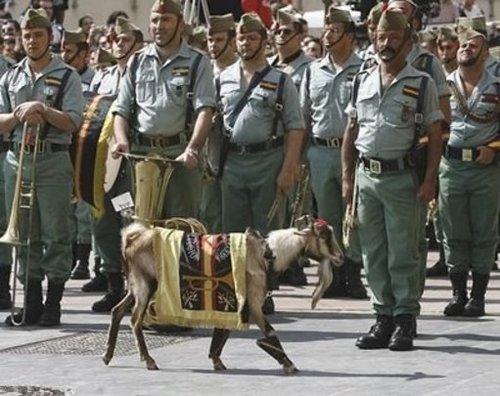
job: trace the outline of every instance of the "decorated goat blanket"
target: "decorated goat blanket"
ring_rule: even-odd
[[[160,325],[171,324],[190,327],[212,327],[242,330],[248,329],[248,323],[242,318],[246,300],[246,285],[245,281],[246,261],[246,238],[244,234],[238,233],[214,235],[189,233],[172,229],[156,228],[156,234],[153,246],[157,270],[158,288],[148,308],[144,323]]]

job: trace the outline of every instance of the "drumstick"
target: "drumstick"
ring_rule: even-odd
[[[128,159],[132,159],[150,161],[157,161],[166,163],[179,164],[183,164],[183,161],[167,158],[154,156],[142,155],[127,153],[122,152],[118,152],[118,154]]]

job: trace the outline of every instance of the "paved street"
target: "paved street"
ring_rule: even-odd
[[[104,347],[109,315],[90,313],[90,306],[99,296],[79,292],[83,281],[70,281],[63,301],[63,327],[56,329],[27,328],[23,329],[0,328],[0,394],[15,395],[247,395],[369,395],[497,395],[500,385],[500,273],[494,272],[487,296],[487,316],[480,319],[447,319],[441,313],[450,295],[449,281],[444,278],[429,280],[422,302],[423,314],[419,322],[419,337],[415,340],[416,350],[411,352],[392,352],[388,350],[361,351],[354,346],[354,339],[368,330],[373,321],[368,302],[342,299],[322,300],[315,311],[310,311],[310,296],[313,289],[316,267],[306,268],[311,286],[296,288],[284,286],[276,294],[277,314],[270,318],[278,331],[285,349],[300,371],[296,376],[284,376],[276,362],[255,345],[255,340],[261,336],[255,328],[245,333],[233,333],[222,356],[228,370],[222,373],[212,371],[211,362],[207,357],[211,331],[202,329],[182,334],[168,334],[148,333],[146,341],[160,369],[156,372],[147,371],[144,363],[139,360],[128,325],[129,317],[125,321],[118,341],[117,354],[107,368],[100,359]],[[429,266],[435,259],[435,253],[430,253]],[[8,313],[1,312],[1,323]]]

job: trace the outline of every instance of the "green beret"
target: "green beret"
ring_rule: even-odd
[[[100,65],[111,65],[116,63],[116,60],[114,56],[109,52],[100,48],[97,50],[96,63]]]
[[[36,9],[28,9],[23,18],[20,25],[21,29],[45,28],[51,28],[51,23],[44,9],[40,9],[34,10]]]
[[[485,35],[486,35],[487,29],[486,24],[486,20],[484,16],[479,16],[477,17],[461,17],[457,19],[457,28],[462,27],[470,28],[479,32]]]
[[[353,21],[349,12],[348,11],[331,6],[328,10],[328,12],[324,20],[328,23],[332,23],[336,22],[343,23],[349,23],[353,22]]]
[[[209,34],[215,33],[226,32],[235,29],[235,24],[234,20],[233,15],[229,13],[224,15],[210,16],[208,21],[209,29]]]
[[[397,9],[388,9],[382,13],[381,17],[377,26],[377,30],[382,31],[390,31],[405,30],[410,28],[407,19],[405,15],[401,10]]]
[[[86,42],[86,36],[80,29],[76,31],[65,30],[63,36],[63,43],[66,44],[78,44]]]
[[[464,43],[472,39],[477,37],[481,37],[485,40],[485,36],[481,33],[469,27],[460,27],[458,31],[458,39],[460,44]]]
[[[165,13],[180,15],[182,14],[182,10],[181,3],[177,0],[156,0],[153,5],[151,11],[152,12],[162,14],[167,14]]]
[[[242,15],[240,20],[237,26],[237,33],[262,32],[266,32],[266,28],[259,17],[256,13],[246,13]]]
[[[437,42],[444,41],[457,41],[458,38],[456,33],[453,29],[446,27],[441,27],[438,31],[437,38]]]
[[[374,24],[378,24],[379,21],[383,11],[383,3],[379,3],[372,7],[367,18],[370,23]]]
[[[140,28],[133,23],[128,19],[125,18],[121,16],[119,16],[116,20],[115,26],[114,28],[116,35],[124,34],[132,32],[141,32]]]

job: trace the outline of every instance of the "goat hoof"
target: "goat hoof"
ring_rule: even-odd
[[[226,366],[223,364],[222,360],[221,360],[217,358],[213,360],[213,367],[215,371],[221,371],[226,370]]]
[[[298,372],[298,369],[294,366],[296,365],[290,364],[292,365],[284,366],[283,367],[284,374],[288,375],[292,375]]]
[[[150,370],[159,370],[159,369],[155,362],[153,361],[147,363],[147,369]]]
[[[109,365],[110,361],[111,361],[111,357],[106,356],[108,355],[104,355],[103,354],[102,359],[105,365]]]

